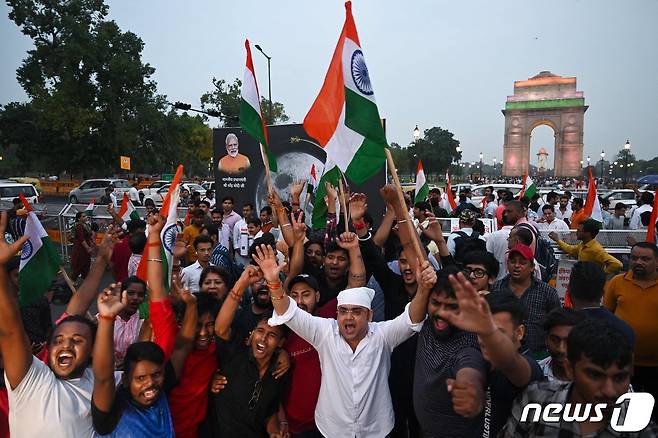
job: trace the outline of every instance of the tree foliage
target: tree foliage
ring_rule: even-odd
[[[214,88],[203,94],[200,100],[202,109],[219,111],[222,115],[221,120],[221,126],[238,126],[239,122],[240,102],[241,80],[237,78],[231,84],[223,79],[217,79],[213,77],[212,83]],[[285,112],[284,104],[276,101],[272,102],[272,110],[270,115],[269,99],[261,96],[261,106],[264,117],[268,125],[283,123],[287,122],[289,118]]]
[[[32,101],[25,103],[12,102],[0,108],[0,144],[4,151],[14,147],[25,166],[21,171],[35,170],[59,173],[111,174],[119,171],[119,155],[131,156],[135,172],[160,172],[173,166],[172,161],[189,161],[189,169],[204,170],[200,161],[210,154],[211,132],[202,118],[166,112],[166,98],[157,94],[156,84],[151,78],[156,70],[142,60],[143,41],[132,32],[123,32],[115,22],[107,20],[108,7],[103,0],[7,0],[11,9],[9,16],[35,44],[17,71],[17,79]]]

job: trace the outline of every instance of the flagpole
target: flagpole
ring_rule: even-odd
[[[262,144],[259,144],[261,155],[265,168],[266,176],[266,180],[268,189],[268,193],[272,193],[273,192],[269,162],[267,157],[264,151]]]
[[[77,290],[72,280],[63,266],[60,266],[60,273],[64,279],[67,284],[73,295],[77,294]],[[96,320],[95,319],[90,313],[88,310],[86,313],[86,317],[92,321]]]
[[[339,197],[341,204],[341,208],[343,211],[344,220],[345,226],[345,232],[349,232],[348,214],[346,206],[345,194],[342,176],[339,180],[339,185],[340,197]]]
[[[395,185],[397,190],[399,201],[404,212],[404,220],[408,226],[412,243],[418,259],[422,261],[426,259],[426,255],[424,251],[422,251],[418,240],[418,236],[414,225],[409,215],[408,209],[407,209],[404,197],[394,161],[389,148],[384,148],[386,154],[388,166]],[[400,222],[399,217],[397,222]]]

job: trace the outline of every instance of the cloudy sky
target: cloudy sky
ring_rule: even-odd
[[[563,76],[575,76],[589,106],[585,119],[585,155],[597,160],[603,148],[609,158],[629,139],[637,158],[651,158],[657,155],[658,103],[658,0],[556,0],[547,2],[513,0],[419,1],[354,0],[353,11],[382,117],[387,118],[388,142],[410,143],[414,126],[425,129],[438,125],[451,131],[461,141],[465,160],[476,160],[482,151],[486,162],[502,157],[504,119],[501,113],[506,97],[513,93],[513,81],[527,79],[546,69]],[[111,16],[123,30],[134,31],[145,42],[144,60],[156,68],[157,89],[173,102],[179,100],[198,105],[201,94],[211,88],[211,77],[230,79],[242,76],[245,38],[261,45],[272,58],[272,98],[283,103],[292,121],[301,122],[319,90],[344,19],[343,1],[169,0],[108,1]],[[15,72],[31,43],[7,17],[8,8],[4,2],[0,3],[0,104],[27,98],[15,79]],[[542,146],[553,154],[553,132],[546,126],[533,131],[532,156]],[[267,94],[267,65],[264,57],[254,50],[254,60],[262,94]]]

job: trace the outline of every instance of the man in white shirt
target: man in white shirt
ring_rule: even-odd
[[[540,232],[548,232],[552,231],[561,232],[569,232],[569,226],[563,220],[555,218],[555,210],[553,205],[549,204],[545,204],[542,208],[543,216],[539,219],[535,221],[535,225]]]
[[[562,195],[559,200],[559,208],[555,209],[555,214],[556,218],[563,220],[570,220],[572,213],[572,211],[569,206],[569,197],[566,195]]]
[[[140,206],[141,204],[139,194],[137,187],[137,183],[136,183],[132,186],[131,186],[128,192],[128,196],[131,202],[136,206]]]
[[[513,225],[504,225],[501,229],[487,235],[486,246],[488,252],[493,253],[499,264],[499,270],[496,280],[500,280],[507,275],[506,259],[508,248],[508,239]]]
[[[629,224],[629,229],[634,230],[640,229],[642,226],[641,218],[641,214],[645,212],[651,212],[653,208],[654,196],[651,192],[643,192],[640,197],[638,204],[639,206],[633,212]]]
[[[216,204],[216,200],[214,195],[214,191],[212,189],[208,189],[205,194],[203,200],[208,201],[210,205],[209,207],[212,211],[214,208]]]
[[[250,203],[245,203],[242,208],[242,218],[234,224],[232,231],[232,241],[236,265],[245,266],[249,264],[250,260],[248,259],[249,243],[249,233],[247,220],[253,217],[254,213],[254,206]]]
[[[285,294],[279,279],[281,267],[277,265],[274,253],[270,247],[259,246],[255,259],[267,280],[275,315],[269,321],[270,325],[285,324],[317,350],[322,370],[321,386],[315,413],[316,426],[325,437],[384,437],[393,429],[394,418],[388,380],[391,353],[394,348],[421,330],[426,314],[426,309],[429,292],[436,281],[436,274],[427,260],[421,266],[422,272],[417,272],[418,289],[411,303],[407,304],[404,313],[392,320],[381,322],[370,322],[372,318],[371,302],[375,292],[371,289],[362,287],[343,290],[337,297],[338,305],[337,319],[327,319],[314,316],[298,308],[296,302]],[[353,235],[354,242],[358,245],[357,237]]]
[[[182,277],[183,287],[190,290],[191,293],[199,292],[200,288],[199,280],[202,272],[206,267],[211,265],[210,261],[213,249],[213,242],[210,236],[206,234],[201,234],[195,238],[193,243],[197,256],[197,260],[192,264],[182,269]]]

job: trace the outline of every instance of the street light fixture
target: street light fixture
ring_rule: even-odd
[[[482,170],[483,164],[483,154],[481,151],[479,155],[480,160],[479,169],[479,179],[482,180],[482,174],[483,168]]]
[[[210,109],[206,110],[202,110],[196,109],[191,107],[191,104],[181,102],[177,101],[172,106],[176,109],[186,111],[191,111],[200,113],[205,114],[209,116],[221,118],[226,118],[221,112],[214,110]]]
[[[413,129],[413,134],[414,142],[416,142],[420,137],[420,131],[418,127],[418,125],[417,124],[414,130]]]
[[[258,51],[265,56],[267,60],[268,72],[268,89],[269,109],[269,113],[270,123],[274,125],[272,105],[271,84],[271,67],[270,63],[272,58],[266,54],[260,46],[260,45],[256,44],[255,46]]]
[[[628,178],[629,157],[630,153],[631,145],[629,140],[628,139],[624,145],[624,165],[625,163],[624,169],[625,167],[624,174],[624,184],[627,184],[628,181],[627,176]]]

